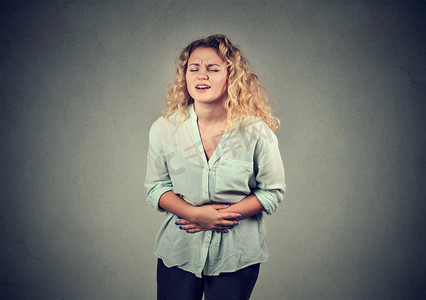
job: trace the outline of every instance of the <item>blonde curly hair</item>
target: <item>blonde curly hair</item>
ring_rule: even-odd
[[[232,129],[237,119],[243,122],[249,121],[254,115],[262,120],[274,131],[279,127],[280,123],[279,119],[273,116],[269,102],[267,92],[263,86],[259,84],[258,77],[249,71],[247,61],[243,56],[238,48],[234,46],[226,36],[222,35],[213,35],[204,39],[200,39],[192,42],[185,48],[181,52],[177,60],[176,77],[169,87],[167,99],[167,107],[163,117],[167,117],[177,110],[184,114],[186,120],[187,116],[186,109],[194,101],[188,92],[186,82],[187,63],[192,52],[197,48],[202,47],[215,49],[220,57],[227,63],[228,78],[227,97],[225,101],[225,107],[227,111],[228,129]]]

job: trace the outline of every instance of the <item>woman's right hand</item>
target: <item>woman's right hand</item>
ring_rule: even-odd
[[[207,230],[211,230],[223,232],[231,228],[238,223],[238,219],[241,218],[241,215],[237,213],[230,213],[222,212],[220,211],[226,208],[230,205],[222,204],[210,204],[206,205],[200,206],[193,208],[193,212],[190,220],[180,219],[175,223],[180,226],[181,229],[186,231],[190,233],[193,233]]]

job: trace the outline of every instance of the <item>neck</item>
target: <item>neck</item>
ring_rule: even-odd
[[[220,123],[222,123],[227,120],[227,113],[226,109],[222,103],[215,104],[211,103],[194,103],[194,109],[196,114],[198,118],[198,122],[204,124],[208,125],[212,125]]]

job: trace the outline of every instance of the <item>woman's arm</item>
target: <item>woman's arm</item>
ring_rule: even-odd
[[[242,216],[236,219],[234,217],[234,223],[226,223],[231,225],[224,229],[230,229],[234,225],[238,223],[235,220],[240,220],[251,217],[256,214],[265,210],[264,208],[258,199],[255,194],[250,194],[238,203],[231,205],[223,205],[219,204],[213,205],[207,205],[215,209],[219,215],[236,214]],[[176,222],[182,230],[186,230],[190,233],[193,233],[205,230],[207,230],[202,227],[188,219],[182,216],[183,219]]]
[[[207,230],[225,231],[235,225],[241,217],[241,214],[235,211],[223,211],[230,205],[222,204],[208,204],[201,206],[193,206],[171,191],[167,191],[161,196],[159,202],[159,206],[163,209],[168,211],[178,216],[183,219],[177,222],[177,224],[181,225],[182,229],[186,230],[191,233]]]
[[[241,216],[240,220],[248,218],[265,210],[263,206],[255,194],[250,194],[238,203],[231,205],[224,209],[221,209],[221,212],[232,213],[238,212]]]

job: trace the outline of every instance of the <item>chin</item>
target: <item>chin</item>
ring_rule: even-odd
[[[211,102],[215,100],[208,99],[206,98],[196,97],[194,98],[193,96],[194,102],[201,102],[205,103],[206,102]]]
[[[207,104],[211,103],[215,103],[219,102],[218,100],[204,99],[194,99],[194,102],[197,103],[197,102],[199,103],[203,103]]]

